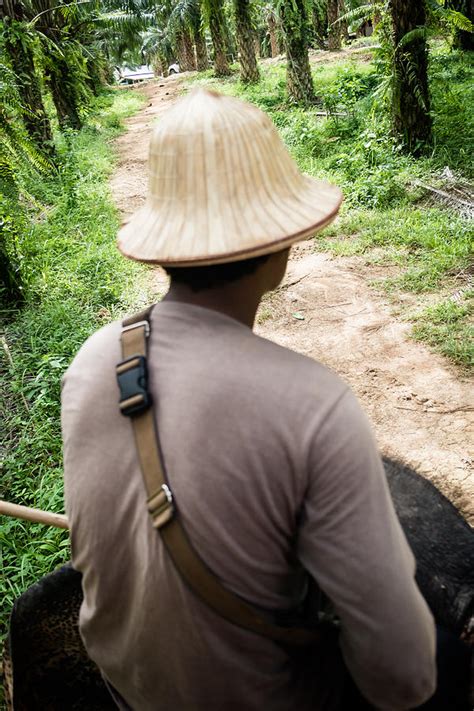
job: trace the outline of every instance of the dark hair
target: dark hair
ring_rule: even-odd
[[[228,263],[205,266],[189,267],[163,267],[170,277],[173,282],[187,285],[195,292],[222,286],[228,283],[236,281],[247,275],[253,274],[259,267],[267,261],[269,255],[263,255],[254,258]]]

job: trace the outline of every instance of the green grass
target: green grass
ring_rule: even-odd
[[[463,295],[463,303],[456,303],[451,300],[445,300],[433,307],[427,309],[415,318],[415,325],[412,333],[416,339],[427,343],[443,355],[457,362],[474,367],[474,322],[472,317],[474,302],[474,289],[470,291]]]
[[[0,346],[0,417],[3,421],[0,455],[4,452],[0,474],[0,497],[10,501],[59,512],[63,510],[63,493],[60,421],[60,378],[84,340],[101,325],[125,312],[140,308],[150,297],[144,290],[146,268],[122,258],[115,247],[118,217],[109,192],[108,179],[114,164],[114,152],[110,141],[122,131],[122,120],[142,106],[142,98],[132,90],[107,93],[98,100],[83,131],[59,139],[59,149],[62,161],[59,173],[44,177],[30,176],[28,188],[38,203],[26,205],[22,215],[16,217],[16,247],[24,279],[25,305],[20,311],[3,311],[3,325],[1,329],[8,351]],[[0,625],[2,634],[13,601],[25,588],[69,556],[67,533],[2,517],[0,532]],[[9,207],[4,197],[3,211]]]
[[[364,254],[370,260],[372,253],[377,254],[377,261],[398,266],[398,276],[389,276],[381,286],[393,294],[396,289],[418,292],[441,292],[463,286],[472,268],[473,236],[472,224],[452,209],[428,200],[429,193],[418,185],[419,181],[444,188],[441,173],[447,165],[459,181],[467,182],[473,178],[474,126],[474,71],[470,53],[449,51],[444,44],[436,43],[430,51],[430,83],[434,121],[434,144],[430,153],[418,159],[406,154],[391,134],[384,97],[376,92],[380,83],[375,62],[368,62],[355,53],[343,61],[313,65],[313,75],[318,105],[308,109],[293,107],[286,97],[284,64],[262,67],[262,80],[258,85],[246,87],[234,76],[226,80],[213,79],[210,72],[193,83],[210,84],[221,91],[250,100],[268,113],[300,168],[306,173],[338,184],[343,189],[344,201],[339,220],[315,239],[315,249],[328,250],[340,255]],[[447,340],[458,341],[469,334],[469,303],[455,322],[445,317],[443,329],[435,320],[437,312],[427,310],[417,317],[424,323],[427,342],[462,367],[472,365],[472,334],[467,343],[450,348],[445,347]],[[420,337],[420,323],[417,319],[414,337]]]

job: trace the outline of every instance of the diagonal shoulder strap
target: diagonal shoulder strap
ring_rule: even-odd
[[[195,594],[219,615],[235,625],[278,642],[294,645],[308,645],[321,640],[321,631],[301,628],[285,628],[270,623],[248,604],[223,586],[194,550],[181,523],[165,473],[147,380],[147,344],[150,331],[151,308],[123,321],[121,339],[123,361],[117,365],[117,375],[121,391],[120,407],[123,414],[131,417],[141,469],[147,494],[147,504],[154,526],[159,532],[169,554],[182,577]]]

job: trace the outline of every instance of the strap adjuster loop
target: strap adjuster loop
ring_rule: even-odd
[[[148,509],[153,521],[153,526],[157,529],[161,528],[170,521],[174,514],[175,509],[172,492],[168,486],[169,485],[163,484],[157,492],[150,497],[147,502]]]

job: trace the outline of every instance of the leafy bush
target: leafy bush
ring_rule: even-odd
[[[86,126],[81,132],[65,134],[58,148],[61,164],[58,171],[39,180],[27,175],[29,193],[35,194],[35,202],[24,206],[21,220],[15,223],[15,244],[24,287],[26,305],[20,310],[4,311],[3,346],[0,350],[0,416],[4,423],[0,447],[4,455],[0,479],[0,498],[55,511],[63,510],[62,458],[60,424],[60,383],[62,374],[84,340],[102,324],[126,311],[141,307],[149,298],[140,285],[144,268],[121,257],[115,246],[118,218],[109,193],[108,178],[113,165],[113,152],[109,140],[118,134],[121,119],[138,108],[143,102],[135,92],[120,91],[101,96]],[[3,630],[14,598],[37,578],[51,570],[69,555],[67,535],[63,532],[14,520],[3,522],[0,536],[2,574],[0,578],[0,635]],[[10,229],[12,223],[10,217],[6,223]]]

